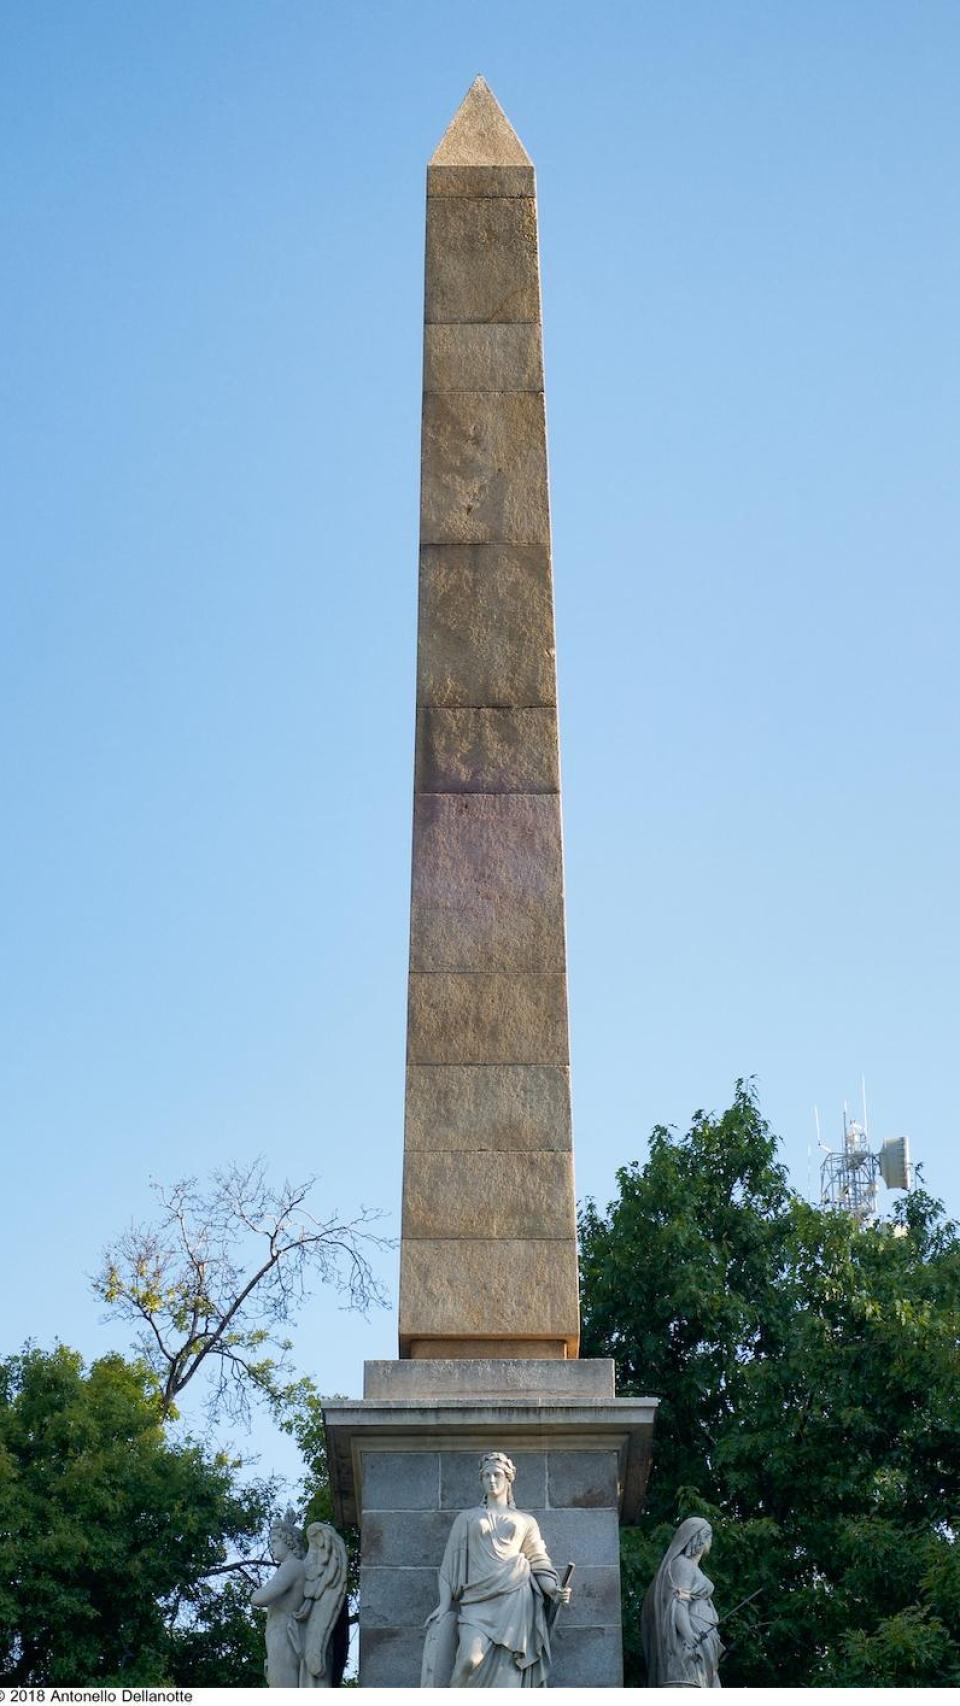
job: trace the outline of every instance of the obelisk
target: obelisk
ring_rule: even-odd
[[[401,1357],[575,1357],[579,1335],[577,1255],[571,1131],[555,653],[536,204],[533,165],[488,88],[477,78],[428,166],[415,787],[399,1337]]]
[[[398,1360],[365,1363],[363,1400],[326,1400],[323,1409],[335,1518],[361,1528],[360,1686],[418,1686],[426,1618],[438,1602],[438,1569],[456,1512],[477,1503],[479,1452],[504,1451],[516,1464],[516,1507],[534,1516],[552,1559],[576,1564],[573,1594],[551,1636],[550,1686],[615,1687],[622,1681],[618,1523],[636,1519],[645,1488],[656,1399],[615,1397],[613,1361],[578,1359],[578,1286],[569,1090],[559,765],[535,187],[532,163],[484,81],[476,79],[428,166],[417,711],[404,1172]]]

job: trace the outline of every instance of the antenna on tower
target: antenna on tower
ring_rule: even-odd
[[[863,1124],[850,1119],[846,1101],[843,1105],[843,1144],[841,1149],[827,1152],[821,1167],[821,1206],[844,1210],[862,1227],[873,1224],[878,1218],[878,1185],[881,1180],[889,1190],[910,1190],[912,1183],[912,1168],[909,1141],[905,1136],[884,1140],[878,1152],[871,1151],[868,1143],[866,1086],[863,1076],[861,1082]],[[814,1110],[819,1136],[819,1115]]]

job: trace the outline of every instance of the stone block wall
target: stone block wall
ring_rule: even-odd
[[[479,1503],[478,1449],[363,1450],[361,1537],[360,1686],[419,1686],[425,1621],[438,1600],[438,1571],[450,1527],[457,1512]],[[554,1565],[561,1573],[569,1561],[575,1564],[572,1603],[561,1610],[552,1636],[553,1662],[551,1687],[619,1687],[622,1683],[618,1525],[618,1454],[615,1448],[513,1448],[507,1439],[497,1443],[517,1464],[516,1506],[535,1515]]]

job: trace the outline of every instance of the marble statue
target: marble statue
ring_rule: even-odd
[[[277,1569],[269,1581],[251,1594],[251,1604],[267,1611],[265,1635],[266,1647],[265,1676],[268,1687],[298,1687],[300,1683],[301,1648],[301,1627],[296,1617],[304,1602],[306,1539],[293,1511],[289,1511],[275,1521],[270,1530],[269,1544]]]
[[[428,1619],[421,1687],[546,1687],[550,1665],[549,1630],[557,1608],[570,1599],[547,1553],[535,1518],[515,1508],[513,1493],[516,1468],[507,1455],[493,1450],[479,1460],[483,1502],[455,1517],[440,1569],[440,1601]]]
[[[647,1686],[719,1688],[718,1666],[724,1650],[718,1634],[718,1618],[712,1600],[714,1585],[699,1567],[712,1544],[712,1529],[702,1517],[689,1517],[677,1528],[644,1601],[641,1618],[641,1637],[647,1668]]]
[[[270,1527],[270,1549],[277,1566],[275,1574],[251,1595],[251,1604],[267,1611],[265,1676],[268,1687],[331,1687],[339,1684],[346,1652],[344,1620],[347,1568],[346,1548],[340,1536],[328,1524],[310,1523],[305,1535],[291,1509]]]
[[[347,1552],[343,1540],[333,1527],[321,1522],[312,1522],[306,1530],[307,1547],[304,1576],[304,1605],[295,1615],[302,1626],[299,1687],[329,1687],[337,1685],[346,1654],[338,1652],[338,1634],[346,1599],[347,1581]]]

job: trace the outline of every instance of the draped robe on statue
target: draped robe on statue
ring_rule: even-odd
[[[452,1610],[429,1629],[424,1657],[424,1686],[448,1686],[456,1648],[453,1621],[458,1642],[480,1635],[491,1643],[482,1662],[471,1674],[469,1687],[545,1687],[551,1658],[544,1600],[537,1578],[544,1577],[547,1589],[560,1586],[534,1517],[513,1508],[499,1509],[480,1506],[460,1513],[453,1523],[439,1574],[450,1590],[454,1603]]]
[[[717,1669],[724,1650],[718,1631],[718,1617],[712,1601],[714,1585],[684,1549],[705,1526],[702,1517],[686,1518],[674,1535],[644,1600],[641,1617],[641,1639],[645,1656],[648,1687],[721,1687]],[[681,1603],[686,1606],[689,1627],[696,1645],[690,1649],[678,1614]]]

